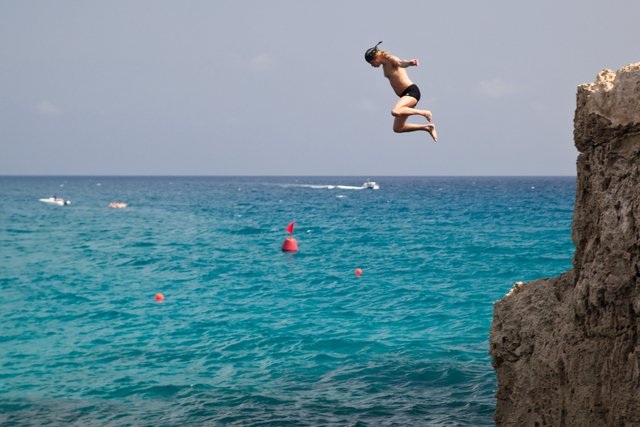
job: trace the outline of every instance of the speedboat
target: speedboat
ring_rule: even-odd
[[[47,198],[39,199],[39,201],[46,203],[59,205],[60,206],[65,206],[70,204],[71,202],[67,200],[55,196]]]
[[[369,189],[376,190],[380,189],[380,188],[379,184],[369,179],[367,181],[363,183],[362,188],[365,189]]]

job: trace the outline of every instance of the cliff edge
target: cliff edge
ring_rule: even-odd
[[[604,70],[598,74],[595,83],[578,85],[574,127],[574,141],[578,150],[576,198],[574,210],[572,237],[576,247],[572,269],[559,277],[516,284],[507,295],[495,304],[490,336],[490,352],[498,380],[497,402],[495,420],[497,425],[539,426],[597,426],[640,425],[640,63],[625,66],[616,72]]]

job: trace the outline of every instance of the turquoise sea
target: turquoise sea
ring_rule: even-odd
[[[487,349],[493,303],[509,291],[514,282],[553,276],[570,269],[574,247],[570,237],[576,177],[373,177],[382,187],[378,190],[355,190],[368,177],[0,177],[0,425],[149,426],[326,426],[493,426],[496,380]],[[280,249],[291,220],[300,251],[284,254]],[[37,200],[54,194],[72,200],[66,207],[48,205]],[[130,203],[126,209],[107,209],[112,200]],[[164,294],[164,302],[155,301],[156,292]]]

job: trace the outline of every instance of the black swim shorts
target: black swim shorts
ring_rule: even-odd
[[[414,98],[418,101],[419,101],[421,96],[420,91],[417,85],[416,84],[412,84],[404,90],[400,96],[401,97],[406,96],[410,96]]]

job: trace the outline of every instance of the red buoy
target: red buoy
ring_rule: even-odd
[[[285,240],[282,247],[282,251],[287,252],[294,252],[298,251],[298,246],[296,241],[294,237],[289,237],[285,239]]]
[[[287,238],[286,238],[284,242],[282,247],[282,251],[287,252],[297,252],[298,248],[296,240],[292,236]],[[286,228],[286,232],[292,235],[293,234],[295,222],[292,221]]]

